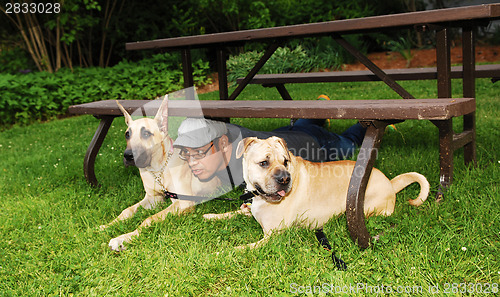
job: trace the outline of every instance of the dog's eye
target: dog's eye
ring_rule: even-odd
[[[290,162],[286,159],[284,159],[284,166],[287,167],[288,166],[288,162]]]
[[[143,130],[142,133],[142,137],[144,138],[148,138],[152,136],[154,134],[146,130]]]
[[[269,161],[266,160],[264,161],[259,162],[259,164],[261,167],[265,167],[264,168],[269,166]]]
[[[125,133],[125,137],[127,140],[130,139],[130,131],[127,130]]]

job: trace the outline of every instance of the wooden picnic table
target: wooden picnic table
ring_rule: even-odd
[[[287,117],[282,107],[301,107],[300,102],[284,102],[279,106],[268,101],[233,104],[226,100],[233,100],[237,98],[275,51],[289,39],[298,39],[317,36],[330,36],[360,61],[379,79],[383,81],[403,98],[412,99],[412,95],[341,36],[348,34],[375,32],[391,29],[415,28],[417,30],[435,30],[437,63],[436,67],[437,91],[436,108],[432,108],[432,101],[414,99],[401,105],[384,99],[383,104],[398,104],[398,111],[391,116],[391,108],[383,108],[374,100],[357,105],[354,99],[344,105],[350,110],[351,118],[357,118],[358,111],[363,114],[360,119],[368,128],[354,171],[362,174],[352,176],[349,188],[346,213],[349,231],[353,240],[363,248],[368,247],[371,238],[365,226],[363,208],[366,185],[375,161],[376,155],[385,128],[392,120],[421,119],[431,120],[439,129],[440,156],[440,185],[444,189],[451,185],[453,169],[453,151],[461,147],[465,148],[464,158],[466,163],[475,161],[475,32],[479,26],[486,26],[491,20],[500,19],[500,3],[379,16],[269,28],[134,42],[125,44],[127,50],[159,49],[181,51],[184,83],[185,88],[194,86],[191,50],[198,48],[213,48],[216,56],[220,99],[218,105],[202,104],[205,116],[223,115],[229,117],[237,115],[248,117]],[[266,42],[268,47],[263,56],[233,92],[229,95],[226,63],[228,47],[240,46],[250,42]],[[97,183],[93,174],[95,157],[114,117],[119,116],[116,107],[111,107],[112,102],[105,101],[70,107],[70,112],[78,114],[93,114],[102,120],[87,152],[85,170],[91,173],[90,177]],[[453,76],[463,80],[463,99],[453,100],[451,91],[450,32],[451,28],[462,28],[463,61],[462,74]],[[326,117],[335,118],[348,118],[332,104],[313,103],[311,110],[293,113],[299,117],[321,114]],[[463,133],[455,134],[452,128],[452,118],[464,115]],[[169,102],[169,112],[177,110],[181,114],[185,110],[182,103],[172,101],[172,109]],[[417,72],[411,79],[420,79]],[[435,114],[430,113],[431,108]],[[129,108],[135,105],[131,103]]]
[[[127,50],[161,49],[174,50],[180,50],[182,54],[184,84],[186,88],[194,85],[190,50],[197,48],[215,48],[218,72],[220,99],[235,99],[262,67],[280,45],[288,39],[321,36],[330,36],[338,42],[352,54],[371,71],[404,97],[409,94],[404,90],[364,55],[343,39],[341,35],[383,31],[381,30],[412,28],[423,31],[430,30],[436,31],[436,37],[438,84],[438,97],[446,98],[451,97],[451,71],[450,50],[451,42],[449,34],[451,28],[462,28],[464,97],[475,97],[474,78],[475,54],[475,31],[478,27],[488,25],[490,21],[500,18],[500,3],[453,8],[424,11],[324,22],[258,29],[162,39],[147,41],[130,42],[125,45]],[[226,48],[232,46],[240,46],[248,42],[265,42],[269,44],[268,49],[262,58],[233,93],[229,96],[227,87]]]

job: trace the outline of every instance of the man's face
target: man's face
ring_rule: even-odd
[[[217,148],[219,142],[215,141],[208,144],[202,147],[196,148],[183,147],[181,150],[181,159],[186,160],[192,172],[196,177],[202,181],[211,179],[217,171],[221,168],[225,168],[223,155],[221,151]]]

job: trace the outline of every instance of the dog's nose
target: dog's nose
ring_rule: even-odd
[[[274,177],[276,181],[276,182],[282,185],[288,185],[290,182],[290,174],[288,171],[284,170],[278,170],[274,173]]]
[[[124,156],[125,160],[130,161],[134,161],[134,157],[133,152],[132,150],[125,150],[124,152]]]

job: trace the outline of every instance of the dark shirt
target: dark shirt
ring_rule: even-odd
[[[244,182],[242,170],[242,159],[236,159],[236,151],[238,144],[243,138],[250,137],[256,137],[260,139],[266,139],[272,136],[276,136],[284,139],[291,153],[310,161],[317,162],[325,160],[326,152],[323,148],[322,150],[315,139],[307,133],[300,131],[255,131],[233,124],[226,124],[228,129],[228,136],[229,140],[232,144],[232,149],[231,160],[229,160],[229,166],[224,170],[217,172],[217,175],[225,186],[241,186]]]

